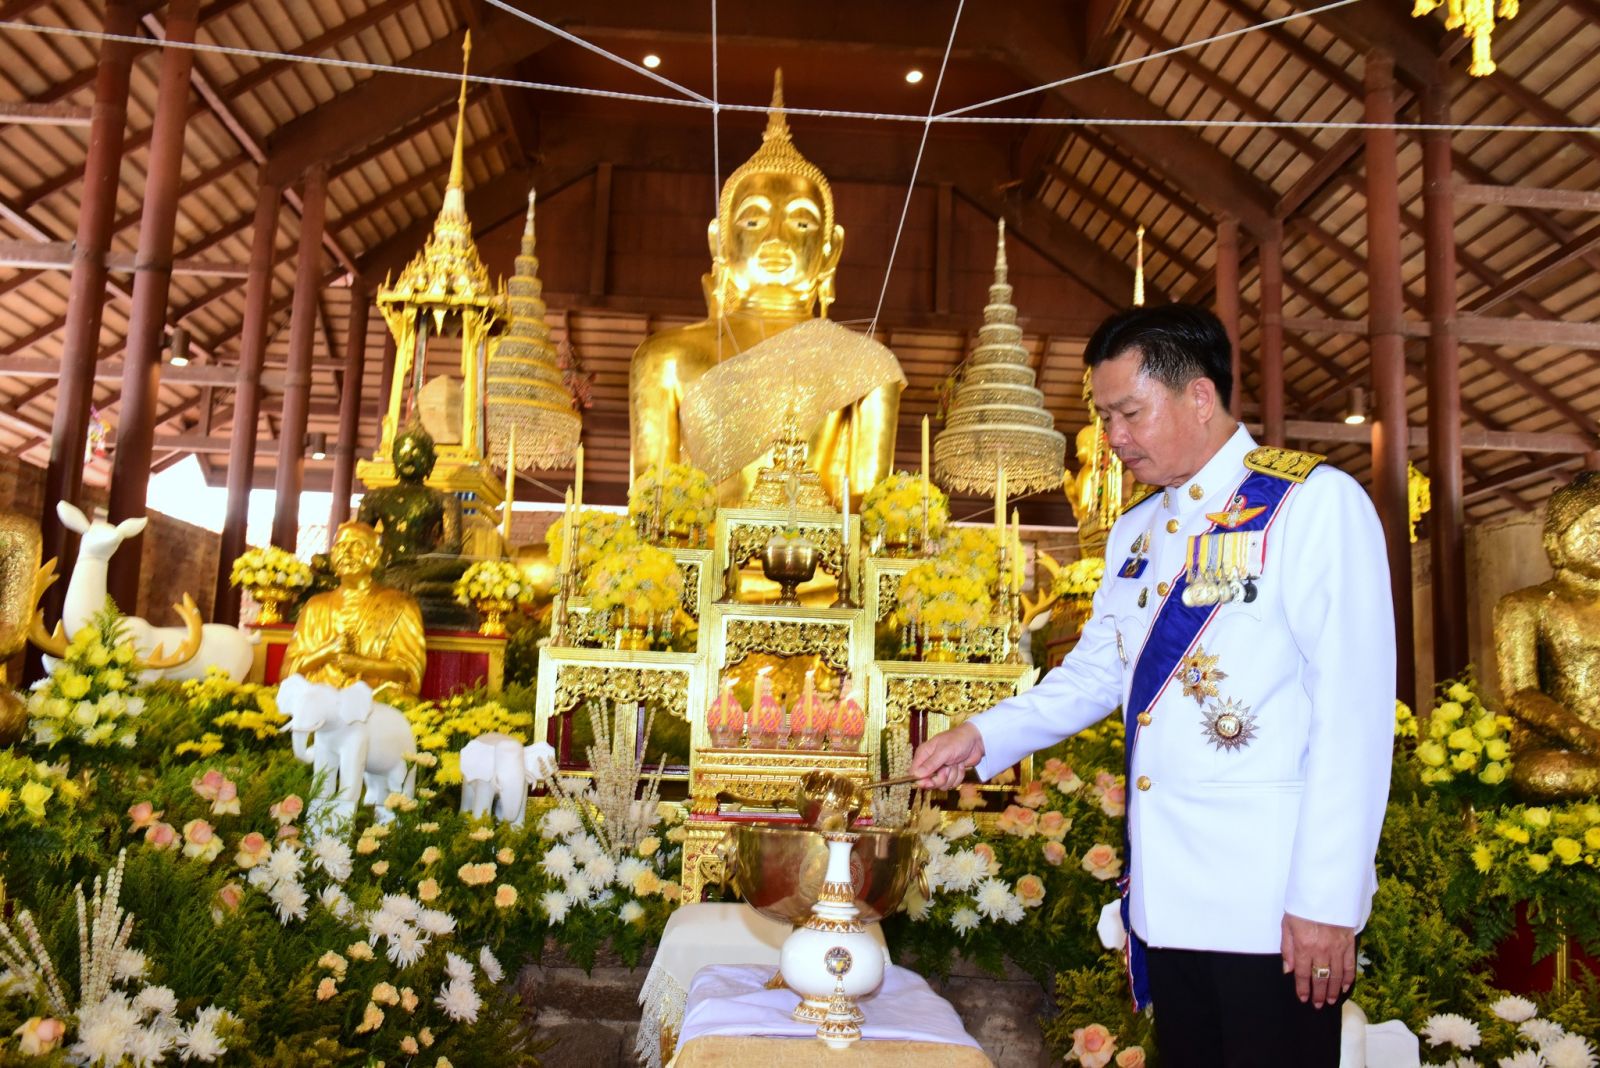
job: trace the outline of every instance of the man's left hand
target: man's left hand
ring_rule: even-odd
[[[1303,1002],[1310,1000],[1317,1009],[1332,1004],[1350,988],[1356,975],[1355,929],[1317,922],[1285,913],[1282,923],[1281,951],[1285,973],[1294,972],[1297,997]]]

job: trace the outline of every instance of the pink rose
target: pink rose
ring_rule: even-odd
[[[145,829],[145,836],[146,844],[158,849],[169,849],[176,848],[179,843],[177,831],[171,824],[161,821],[157,821]]]
[[[1047,841],[1043,848],[1043,856],[1046,862],[1054,866],[1059,866],[1065,858],[1067,852],[1060,841]]]
[[[1049,758],[1039,775],[1039,779],[1054,786],[1063,793],[1070,793],[1082,786],[1082,782],[1071,767],[1057,758]]]
[[[164,812],[154,810],[151,801],[140,801],[131,806],[128,810],[128,815],[130,819],[130,833],[148,828],[153,823],[162,816]]]
[[[217,836],[213,827],[205,819],[197,819],[187,822],[183,830],[184,844],[183,851],[185,856],[209,863],[220,853],[223,844],[221,838]]]
[[[1095,775],[1094,785],[1097,790],[1103,791],[1116,784],[1117,780],[1117,776],[1110,772],[1106,771],[1100,771]]]
[[[191,781],[191,787],[197,795],[206,800],[213,802],[212,814],[238,814],[240,810],[237,798],[237,786],[216,769],[211,769]]]
[[[268,813],[282,825],[290,823],[299,817],[303,810],[305,804],[297,794],[291,794],[271,806]]]
[[[271,844],[260,832],[251,832],[239,840],[235,860],[237,865],[243,869],[252,868],[265,859],[271,850]]]
[[[982,807],[984,801],[978,784],[972,783],[964,783],[958,789],[958,810],[969,811]]]
[[[1043,882],[1037,875],[1028,874],[1021,877],[1016,883],[1015,891],[1019,899],[1024,906],[1030,908],[1036,907],[1043,903],[1045,896],[1045,888]]]
[[[979,843],[974,846],[972,851],[984,861],[986,866],[985,874],[991,876],[998,873],[1000,866],[993,849],[988,843]]]
[[[299,827],[292,825],[279,826],[274,838],[279,841],[297,841],[300,836],[300,831]]]
[[[1102,1024],[1093,1024],[1088,1027],[1078,1029],[1073,1032],[1073,1045],[1072,1052],[1085,1068],[1102,1068],[1110,1062],[1116,1050],[1115,1037]]]
[[[1030,809],[1038,809],[1047,803],[1048,799],[1044,783],[1036,779],[1028,783],[1017,793],[1016,798],[1017,803]]]
[[[1038,814],[1035,810],[1014,805],[1007,808],[1006,813],[1011,816],[1011,827],[1007,832],[1019,837],[1030,837],[1037,833],[1038,827]]]
[[[1146,1057],[1142,1047],[1136,1045],[1125,1049],[1116,1056],[1115,1063],[1118,1068],[1145,1068],[1146,1062]]]
[[[13,1032],[20,1037],[20,1052],[28,1056],[41,1056],[54,1050],[61,1043],[67,1029],[60,1019],[33,1017],[26,1021]]]
[[[220,923],[224,915],[236,912],[242,903],[244,895],[244,889],[240,884],[231,882],[224,885],[216,891],[212,913],[213,922]]]
[[[1084,855],[1081,862],[1081,867],[1099,880],[1104,881],[1119,877],[1122,867],[1122,861],[1112,846],[1102,843],[1098,843],[1091,847]]]
[[[1113,783],[1099,792],[1099,805],[1106,815],[1113,817],[1122,817],[1126,811],[1126,789],[1124,785],[1117,783]]]
[[[1043,837],[1056,841],[1060,841],[1072,825],[1072,821],[1061,812],[1056,810],[1050,810],[1039,815],[1038,824],[1038,833]]]

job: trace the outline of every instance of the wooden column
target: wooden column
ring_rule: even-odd
[[[156,109],[150,145],[127,340],[115,455],[109,499],[111,523],[144,515],[153,454],[154,424],[171,276],[175,221],[188,110],[193,52],[185,48],[166,47],[161,52]],[[125,542],[109,563],[107,594],[129,614],[137,613],[143,539],[142,535]],[[171,0],[164,28],[166,41],[176,43],[193,43],[196,28],[198,0]]]
[[[332,481],[332,498],[328,526],[328,542],[330,549],[338,527],[349,518],[355,461],[359,448],[359,429],[370,295],[358,280],[352,286],[337,441],[334,451],[334,467]]]
[[[41,519],[44,559],[57,558],[59,573],[70,574],[76,554],[78,538],[62,526],[55,510],[58,500],[80,504],[88,423],[106,283],[106,256],[115,210],[126,123],[126,107],[133,50],[131,41],[108,39],[103,42],[97,70],[93,111],[72,263],[63,345]],[[107,34],[130,36],[137,34],[136,14],[128,0],[110,0],[102,26]],[[44,596],[45,619],[59,618],[67,582],[59,580]],[[36,657],[27,658],[30,666],[38,662]]]
[[[1393,125],[1395,121],[1393,59],[1385,52],[1369,53],[1365,68],[1365,121],[1372,125],[1365,131],[1369,316],[1368,326],[1375,416],[1372,426],[1374,498],[1385,531],[1396,621],[1398,697],[1409,702],[1416,700],[1411,561],[1407,483],[1407,422],[1398,186],[1397,139]]]
[[[1242,366],[1239,345],[1239,322],[1240,318],[1239,289],[1240,264],[1238,220],[1229,215],[1223,215],[1218,220],[1215,265],[1216,295],[1215,300],[1216,312],[1227,331],[1232,355],[1233,390],[1231,408],[1237,418],[1242,412]]]
[[[299,499],[303,486],[305,437],[307,424],[311,365],[316,323],[326,191],[326,170],[318,166],[308,174],[304,188],[296,280],[291,312],[288,363],[283,400],[275,488],[275,508],[271,544],[292,551],[296,549],[299,520]]]
[[[1459,348],[1455,337],[1457,302],[1451,133],[1443,130],[1425,130],[1422,134],[1424,176],[1425,276],[1430,331],[1427,347],[1429,473],[1431,484],[1430,532],[1434,667],[1436,681],[1456,677],[1468,667],[1467,596],[1465,568]],[[1422,103],[1424,123],[1446,125],[1450,122],[1449,69],[1442,63],[1434,81],[1423,90]]]
[[[1285,444],[1282,236],[1281,223],[1259,247],[1260,278],[1261,398],[1264,442],[1281,447]]]
[[[254,474],[261,390],[260,383],[264,362],[281,189],[268,183],[258,186],[235,390],[227,479],[228,498],[220,545],[214,616],[216,621],[236,625],[239,621],[241,593],[229,581],[232,563],[245,550],[249,499]]]

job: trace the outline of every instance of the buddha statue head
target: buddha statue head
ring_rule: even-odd
[[[333,572],[343,581],[368,578],[377,567],[381,558],[380,538],[378,530],[363,522],[351,520],[339,525],[330,555]]]
[[[713,261],[708,296],[714,318],[746,304],[765,312],[809,314],[819,300],[823,317],[833,299],[835,274],[843,243],[844,229],[835,223],[833,199],[827,178],[794,147],[784,114],[781,70],[776,73],[772,102],[762,143],[754,155],[732,172],[722,186],[717,217],[707,229]]]
[[[1552,566],[1557,572],[1568,571],[1592,579],[1600,579],[1600,471],[1582,471],[1570,483],[1556,490],[1548,501],[1543,534],[1543,545]]]
[[[401,483],[420,484],[431,474],[436,462],[436,456],[434,439],[420,422],[413,422],[398,434],[393,445],[392,460],[395,472]]]

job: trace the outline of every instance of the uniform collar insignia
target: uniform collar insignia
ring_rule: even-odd
[[[1207,513],[1206,518],[1218,526],[1227,529],[1235,529],[1266,511],[1265,506],[1250,507],[1246,496],[1240,494],[1234,496],[1227,510],[1222,512]]]

